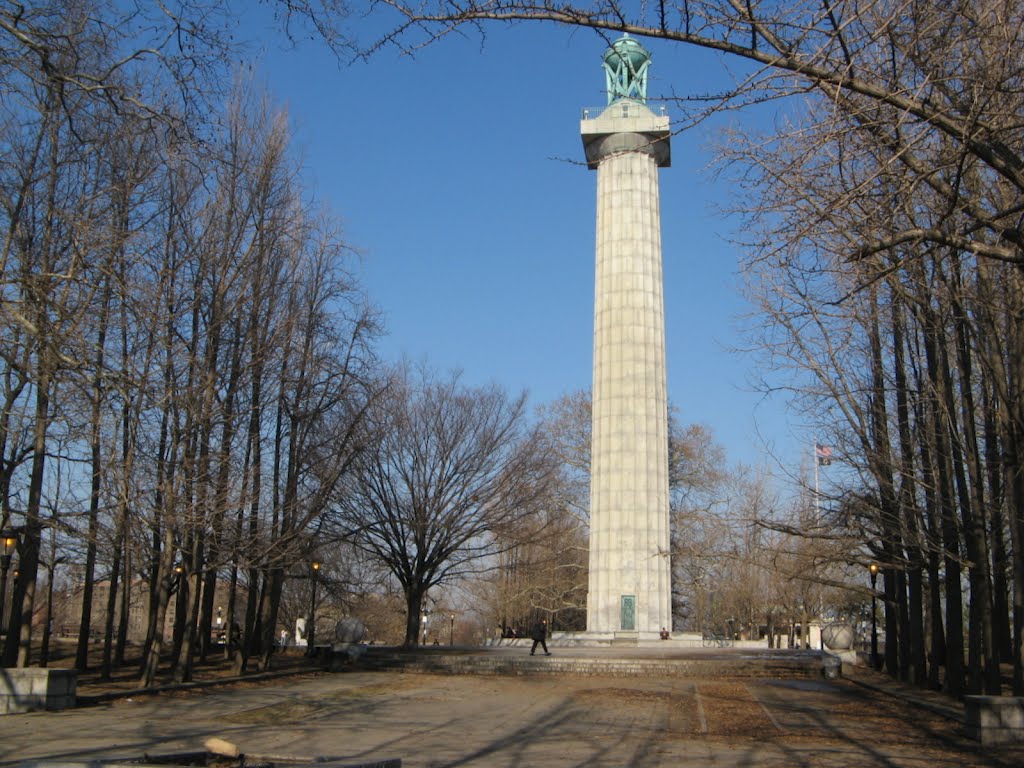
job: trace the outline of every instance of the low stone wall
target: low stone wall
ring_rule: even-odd
[[[970,695],[965,697],[965,723],[968,736],[979,741],[985,746],[1020,742],[1024,741],[1024,697],[1014,697]]]
[[[76,703],[77,671],[70,669],[58,669],[27,667],[0,669],[0,714],[8,714],[21,713],[36,710],[57,710],[74,707]]]

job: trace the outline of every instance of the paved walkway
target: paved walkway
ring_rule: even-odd
[[[705,766],[942,768],[946,766],[1018,766],[1024,764],[1024,747],[985,750],[963,736],[960,724],[939,712],[910,702],[882,676],[859,672],[859,680],[761,679],[623,679],[544,675],[517,677],[400,674],[392,671],[312,674],[213,688],[128,697],[60,713],[34,713],[0,717],[0,765],[32,764],[37,761],[84,762],[201,750],[205,740],[215,736],[234,743],[252,759],[267,756],[326,759],[336,766],[399,757],[404,768],[452,766]]]

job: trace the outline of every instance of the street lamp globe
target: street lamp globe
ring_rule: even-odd
[[[4,614],[8,574],[12,559],[17,543],[17,532],[10,530],[5,530],[0,533],[0,634],[6,634]],[[17,570],[14,577],[17,578]]]
[[[13,555],[17,542],[17,534],[13,531],[8,530],[0,533],[0,555],[4,559],[1,561],[9,567],[11,558]]]

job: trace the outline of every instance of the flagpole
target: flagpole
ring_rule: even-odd
[[[813,448],[812,457],[814,465],[814,495],[815,525],[817,525],[820,518],[820,506],[819,483],[819,458],[818,453],[819,447],[816,441]]]

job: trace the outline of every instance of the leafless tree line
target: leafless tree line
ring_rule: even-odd
[[[285,571],[310,547],[309,535],[326,509],[362,440],[364,415],[383,386],[372,348],[377,319],[347,267],[347,252],[336,223],[309,204],[298,178],[285,116],[241,83],[215,122],[187,124],[187,103],[138,86],[133,76],[188,90],[194,86],[177,69],[169,79],[150,69],[129,69],[102,8],[85,3],[27,8],[8,2],[0,14],[5,36],[0,201],[4,225],[1,313],[4,405],[0,422],[0,500],[3,526],[19,529],[18,571],[6,619],[5,665],[25,665],[32,649],[33,613],[41,608],[38,573],[64,552],[84,562],[77,665],[84,668],[93,627],[92,598],[97,579],[108,581],[103,670],[123,661],[130,589],[138,578],[149,586],[149,623],[141,677],[151,681],[162,653],[164,615],[172,598],[178,607],[172,650],[179,678],[190,678],[193,660],[209,653],[217,579],[230,583],[227,623],[244,622],[239,664],[256,655],[268,662]]]
[[[219,627],[238,669],[269,666],[278,628],[315,609],[316,586],[338,606],[392,605],[392,594],[366,580],[390,572],[405,595],[407,644],[414,644],[428,589],[483,570],[525,537],[538,541],[547,526],[534,520],[547,503],[556,464],[526,415],[525,397],[509,398],[499,387],[471,387],[428,371],[384,368],[373,351],[379,321],[356,280],[337,222],[309,201],[291,149],[287,116],[240,77],[230,93],[217,88],[218,60],[230,49],[221,21],[229,4],[214,2],[163,4],[9,3],[0,6],[0,32],[8,44],[0,68],[10,95],[0,110],[4,160],[0,168],[0,205],[5,225],[1,314],[4,400],[0,429],[2,528],[18,530],[18,570],[5,618],[4,664],[26,665],[32,656],[34,627],[44,625],[43,660],[47,655],[56,566],[70,566],[81,582],[76,667],[87,668],[91,637],[102,635],[103,673],[124,665],[131,611],[145,611],[147,630],[139,677],[148,684],[169,655],[178,680],[191,679],[194,662],[208,658]],[[170,648],[165,647],[164,626],[173,617]],[[286,27],[292,20],[290,4],[281,11]],[[346,593],[361,582],[368,594]],[[93,613],[102,594],[106,609]]]
[[[747,267],[752,297],[772,323],[760,340],[770,359],[799,374],[788,380],[812,418],[838,447],[848,471],[832,470],[833,515],[819,523],[862,541],[860,564],[876,560],[884,577],[886,667],[892,674],[955,693],[1000,693],[1000,663],[1012,663],[1014,689],[1021,691],[1024,574],[1021,434],[1024,427],[1021,304],[1021,119],[1024,115],[1020,42],[1023,17],[1018,3],[984,3],[952,8],[925,3],[860,8],[856,16],[837,6],[832,44],[857,77],[883,82],[892,97],[880,98],[863,89],[820,87],[810,90],[794,123],[768,137],[749,135],[726,152],[743,171],[751,238]]]

